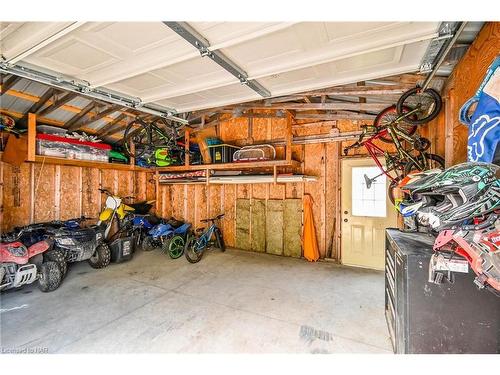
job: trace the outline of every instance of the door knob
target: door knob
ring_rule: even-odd
[[[348,219],[346,218],[345,217],[344,222],[348,222]]]

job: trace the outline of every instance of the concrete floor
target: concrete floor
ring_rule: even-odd
[[[96,271],[85,263],[74,265],[60,288],[52,293],[42,293],[33,285],[18,291],[1,293],[1,348],[47,348],[49,353],[184,352],[253,353],[334,353],[339,352],[392,353],[384,315],[384,281],[382,272],[342,267],[329,263],[309,263],[302,260],[228,249],[225,253],[210,250],[199,264],[191,265],[183,258],[172,260],[158,251],[147,253],[137,253],[132,261]]]

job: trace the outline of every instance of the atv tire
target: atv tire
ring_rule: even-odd
[[[49,251],[44,254],[47,261],[51,261],[56,262],[59,268],[61,273],[61,277],[64,278],[66,275],[68,266],[63,252],[59,250],[53,250]]]
[[[43,292],[50,292],[56,290],[60,285],[62,281],[62,275],[58,264],[54,261],[49,261],[41,264],[39,268],[38,277],[38,285],[39,289]]]
[[[102,243],[97,246],[97,247],[92,257],[88,259],[88,262],[91,267],[97,269],[104,268],[109,265],[111,258],[111,251],[109,247],[106,243]]]
[[[141,245],[142,251],[146,252],[153,251],[156,247],[153,238],[150,236],[145,236],[142,241],[142,243]]]

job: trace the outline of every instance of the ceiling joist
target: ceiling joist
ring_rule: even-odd
[[[79,127],[78,122],[91,111],[95,108],[95,103],[91,102],[78,113],[76,114],[69,120],[65,123],[65,127],[69,130],[74,130],[78,128]]]
[[[73,92],[68,92],[62,97],[54,101],[50,105],[43,109],[38,111],[37,114],[39,116],[46,116],[50,114],[61,107],[77,97],[78,97],[78,94]]]
[[[0,95],[1,96],[3,95],[15,85],[21,78],[21,77],[16,76],[12,75],[4,81],[4,75],[2,75],[2,79]]]
[[[113,106],[106,108],[108,109],[103,110],[97,114],[88,121],[86,123],[78,124],[80,125],[74,127],[74,130],[84,127],[87,127],[92,124],[102,119],[115,112],[119,111],[123,108],[122,107],[118,105],[113,105]]]

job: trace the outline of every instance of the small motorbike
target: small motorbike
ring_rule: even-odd
[[[158,224],[148,232],[148,235],[144,239],[142,245],[143,251],[150,251],[156,248],[160,248],[173,259],[179,258],[183,253],[187,235],[189,232],[191,225],[188,223],[183,223],[172,219],[164,223]]]
[[[99,216],[99,221],[97,222],[97,226],[104,226],[104,239],[108,241],[113,237],[117,239],[116,232],[130,229],[124,221],[125,217],[133,213],[140,215],[146,215],[152,207],[154,201],[144,201],[131,204],[127,204],[123,203],[123,200],[134,197],[127,197],[121,198],[113,194],[108,189],[99,189],[99,191],[107,196],[104,207]]]
[[[134,239],[135,243],[135,249],[142,245],[144,239],[148,232],[155,226],[161,223],[162,221],[161,219],[152,214],[134,214],[132,213],[125,218],[126,223],[123,225],[128,228],[127,232],[131,234]]]
[[[58,288],[62,282],[63,276],[61,271],[60,256],[52,248],[51,240],[47,238],[37,239],[37,234],[29,233],[29,230],[25,229],[16,233],[12,233],[2,236],[0,244],[0,290],[4,290],[18,288],[24,285],[30,284],[38,280],[38,287],[43,292],[49,292]]]

